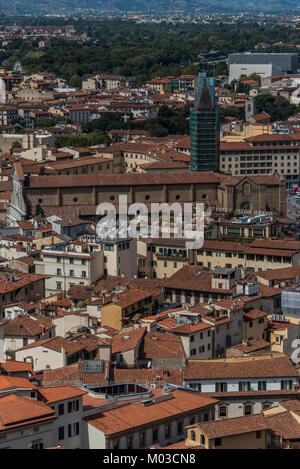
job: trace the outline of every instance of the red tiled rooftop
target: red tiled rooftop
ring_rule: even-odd
[[[0,376],[0,390],[4,390],[12,388],[17,388],[34,389],[37,387],[31,383],[28,379],[24,378],[1,375]]]
[[[27,425],[30,423],[36,423],[40,421],[50,420],[55,418],[55,411],[43,403],[13,394],[0,397],[0,430],[5,430],[16,426]]]
[[[200,409],[207,406],[214,405],[217,401],[202,394],[176,390],[170,394],[170,399],[158,402],[145,407],[142,403],[128,403],[115,409],[104,411],[100,414],[85,418],[88,423],[108,435],[112,435],[118,433],[127,432],[132,429],[165,419],[168,419],[190,411]]]
[[[31,363],[27,362],[23,362],[12,360],[7,360],[3,362],[0,362],[0,370],[2,370],[6,373],[10,373],[27,372],[32,373],[33,369],[33,367]]]
[[[131,350],[135,349],[141,341],[143,337],[146,332],[146,328],[139,328],[133,331],[121,332],[123,333],[113,335],[112,340],[112,354],[120,353]]]
[[[206,379],[204,380],[227,378],[226,379],[260,377],[258,378],[287,377],[296,377],[297,375],[296,371],[288,357],[284,356],[279,357],[259,357],[261,358],[244,357],[239,359],[213,360],[189,360],[187,366],[184,371],[184,380],[197,379]]]
[[[205,422],[199,422],[197,425],[209,439],[212,439],[252,432],[260,431],[269,429],[270,427],[266,422],[264,418],[260,413],[256,415],[251,415],[243,417],[233,418],[228,419],[224,420]]]
[[[88,392],[83,390],[78,387],[72,386],[55,386],[51,387],[39,387],[39,392],[45,399],[48,404],[64,400],[82,396],[86,395]]]

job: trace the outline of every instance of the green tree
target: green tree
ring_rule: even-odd
[[[50,127],[55,126],[57,122],[53,119],[43,118],[36,120],[36,127]]]
[[[39,203],[36,205],[35,212],[35,216],[38,217],[44,217],[44,212],[40,204]]]
[[[79,75],[78,74],[74,74],[70,79],[69,83],[71,87],[81,87],[81,79]]]
[[[271,117],[271,121],[281,120],[285,120],[295,112],[296,106],[292,104],[285,98],[281,96],[275,96],[268,94],[262,94],[255,97],[256,110],[259,113],[263,111],[267,112]]]
[[[10,149],[9,153],[12,154],[13,154],[14,149],[19,148],[20,148],[20,143],[18,141],[14,141]]]
[[[237,118],[239,120],[244,120],[245,116],[244,108],[241,108],[237,106],[231,105],[233,106],[222,107],[220,110],[220,119],[221,123],[227,122],[226,121],[225,117],[228,116]]]

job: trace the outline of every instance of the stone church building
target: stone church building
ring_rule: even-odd
[[[149,174],[143,173],[110,174],[104,175],[67,175],[45,176],[24,176],[21,164],[17,161],[12,175],[13,183],[13,193],[11,202],[8,209],[8,221],[20,220],[33,215],[38,204],[42,207],[45,215],[64,213],[92,216],[96,214],[96,206],[102,202],[109,202],[116,205],[118,210],[118,195],[127,195],[128,205],[139,201],[148,204],[165,202],[169,203],[202,202],[206,205],[228,210],[243,210],[253,212],[264,212],[269,211],[284,216],[286,212],[286,188],[285,181],[279,174],[260,176],[227,176],[219,173],[211,172],[156,173]]]

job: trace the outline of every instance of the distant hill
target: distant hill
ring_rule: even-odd
[[[193,0],[41,0],[37,1],[29,0],[12,0],[8,2],[4,0],[0,0],[0,11],[6,15],[13,14],[29,14],[38,15],[55,13],[55,14],[86,13],[95,13],[100,12],[113,14],[131,12],[163,13],[179,11],[190,12],[198,11],[209,12],[256,12],[260,11],[276,13],[291,13],[296,11],[300,11],[300,0]]]

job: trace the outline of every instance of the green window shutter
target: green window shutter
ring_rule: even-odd
[[[227,392],[227,383],[224,383],[224,392]]]
[[[215,383],[215,392],[219,392],[219,383]]]
[[[258,391],[261,391],[261,383],[259,380],[258,385]]]
[[[284,382],[282,379],[281,384],[281,390],[284,390]]]
[[[239,382],[239,390],[241,393],[242,389],[242,382]]]
[[[265,391],[267,388],[267,382],[265,381],[263,381],[263,390]]]
[[[251,387],[251,382],[249,382],[248,381],[247,386],[248,391],[250,391]]]

